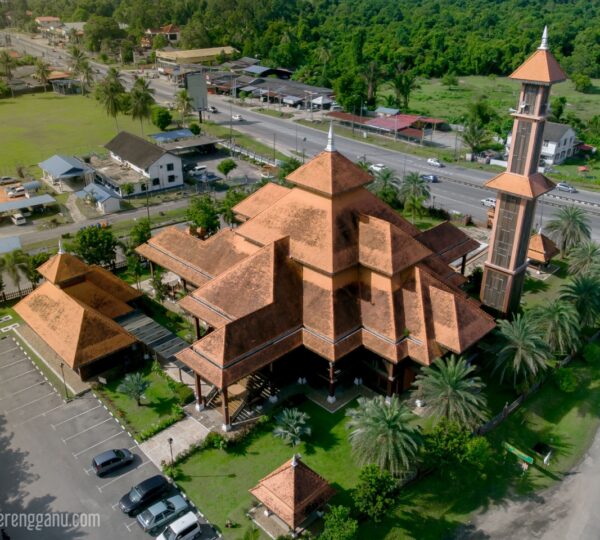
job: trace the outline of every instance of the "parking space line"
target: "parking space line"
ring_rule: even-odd
[[[36,371],[35,367],[34,369],[30,370],[18,375],[11,377],[7,379],[2,379],[0,382],[1,383],[9,382],[10,381],[16,379],[32,372],[34,372]]]
[[[76,459],[80,455],[90,450],[91,449],[96,447],[112,439],[117,436],[126,433],[123,431],[121,431],[117,433],[87,448],[76,453],[73,453],[73,455]]]
[[[66,443],[68,441],[92,429],[100,425],[110,421],[113,418],[108,418],[79,432],[64,439],[61,440]]]
[[[124,524],[128,531],[131,532],[131,527],[135,526],[133,525],[138,525],[137,519],[136,521],[133,521],[128,524]]]
[[[43,385],[46,384],[46,380],[42,380],[32,385],[12,393],[7,395],[0,398],[0,400],[6,399],[26,391],[37,386]]]
[[[48,397],[53,395],[57,395],[52,391],[50,393],[43,396],[37,399],[12,409],[4,410],[4,413],[7,413],[15,411],[21,409]]]
[[[123,478],[129,474],[139,469],[147,464],[152,462],[149,460],[144,462],[143,462],[139,465],[123,474],[118,476],[107,482],[101,486],[97,486],[97,487],[100,492],[107,487],[117,481]]]
[[[52,428],[54,429],[59,426],[74,419],[94,410],[100,407],[100,405],[97,405],[97,406],[87,410],[81,413],[71,417],[56,424],[51,424]]]
[[[29,418],[28,419],[21,422],[14,424],[17,426],[19,426],[36,419],[42,417],[51,412],[62,407],[65,407],[67,404],[63,402],[59,405],[53,408],[43,412],[39,414]]]
[[[0,355],[6,354],[7,353],[18,349],[20,347],[15,347],[10,349],[9,349],[5,351],[0,352]]]
[[[23,358],[21,359],[16,361],[5,365],[0,365],[0,369],[4,369],[5,368],[10,367],[17,364],[22,362],[29,361],[29,359],[27,358]]]

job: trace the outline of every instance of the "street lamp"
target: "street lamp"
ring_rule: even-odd
[[[65,378],[64,369],[64,363],[62,362],[61,361],[60,366],[62,377],[63,385],[64,389],[65,399],[69,399],[68,391]]]
[[[172,445],[173,443],[173,438],[171,437],[169,437],[167,441],[169,445],[170,453],[170,461],[171,467],[173,464],[173,460],[174,462],[173,455]]]

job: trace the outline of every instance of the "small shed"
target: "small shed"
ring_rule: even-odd
[[[120,211],[120,201],[118,197],[101,186],[94,183],[92,183],[85,186],[83,190],[76,192],[77,197],[84,200],[93,200],[96,210],[102,214],[108,214]]]
[[[560,251],[553,241],[540,232],[533,235],[530,239],[527,257],[532,261],[545,265],[549,263],[551,259],[557,255]]]
[[[78,182],[82,181],[88,176],[93,174],[93,169],[75,157],[62,155],[55,155],[38,164],[43,173],[43,179],[49,181],[55,185],[66,181],[73,182]]]

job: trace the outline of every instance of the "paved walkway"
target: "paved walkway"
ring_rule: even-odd
[[[66,208],[69,210],[73,222],[77,223],[82,222],[87,220],[86,216],[84,216],[77,206],[76,202],[78,197],[74,193],[70,193],[65,203]]]

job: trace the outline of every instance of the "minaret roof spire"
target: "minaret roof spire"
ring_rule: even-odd
[[[327,147],[326,145],[325,150],[327,152],[332,152],[336,151],[334,141],[333,120],[332,122],[331,120],[328,135]]]
[[[58,245],[58,254],[60,255],[65,253],[62,242],[62,238],[59,238]]]
[[[548,42],[548,28],[549,27],[545,26],[543,32],[540,46],[537,48],[540,50],[547,50],[549,49]]]

